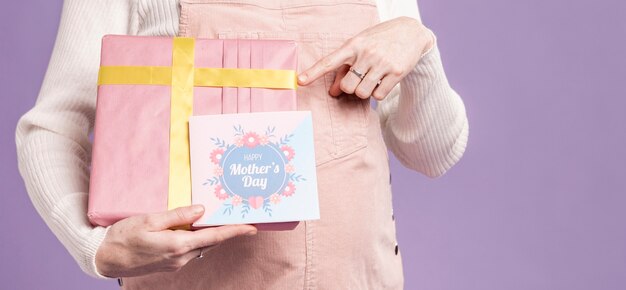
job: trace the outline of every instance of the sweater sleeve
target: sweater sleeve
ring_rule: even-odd
[[[129,0],[65,0],[63,6],[61,20],[51,59],[41,88],[35,106],[19,120],[16,131],[16,140],[19,170],[24,180],[28,194],[36,209],[48,226],[77,262],[83,271],[93,276],[103,278],[98,272],[95,266],[95,254],[106,234],[107,228],[91,226],[86,217],[91,147],[89,135],[93,128],[95,109],[97,74],[99,65],[101,37],[105,34],[125,34],[128,29]]]
[[[460,160],[465,150],[468,138],[469,128],[464,105],[462,100],[456,91],[452,89],[445,74],[436,40],[433,47],[422,58],[416,66],[384,100],[379,102],[377,107],[386,144],[403,165],[431,177],[439,177]],[[421,21],[416,0],[379,0],[381,21],[401,16],[413,17]]]

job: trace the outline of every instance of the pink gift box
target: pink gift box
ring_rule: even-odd
[[[170,122],[172,85],[139,83],[135,84],[100,84],[98,90],[88,209],[88,217],[93,225],[109,226],[119,220],[133,215],[167,211],[169,189],[170,159]],[[195,39],[194,68],[235,68],[252,69],[297,70],[297,50],[295,42],[280,40],[234,40]],[[193,115],[201,115],[277,111],[290,111],[296,109],[296,89],[278,89],[266,88],[197,86],[193,88]],[[162,37],[118,36],[110,35],[102,39],[101,67],[172,67],[173,38]]]

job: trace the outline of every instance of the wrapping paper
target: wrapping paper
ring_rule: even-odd
[[[95,225],[107,226],[132,215],[157,212],[191,204],[191,185],[189,152],[188,121],[190,116],[254,112],[289,111],[296,109],[296,86],[297,50],[295,42],[280,40],[227,40],[107,35],[103,38],[94,134],[88,210],[89,220]]]

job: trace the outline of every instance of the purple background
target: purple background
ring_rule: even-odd
[[[393,184],[399,240],[405,266],[406,288],[431,290],[626,289],[626,177],[623,165],[626,161],[626,55],[626,2],[619,0],[592,1],[552,0],[501,1],[420,0],[423,20],[437,33],[449,81],[465,100],[470,120],[470,143],[464,159],[444,177],[433,181],[405,169],[393,160]],[[5,1],[0,12],[0,82],[2,101],[0,108],[2,199],[0,206],[0,289],[116,289],[115,281],[99,281],[85,276],[36,213],[28,198],[16,168],[14,133],[16,119],[33,105],[46,68],[55,37],[61,8],[61,0]]]

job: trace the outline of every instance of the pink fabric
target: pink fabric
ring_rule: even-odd
[[[298,110],[312,110],[313,119],[321,220],[301,222],[293,231],[273,232],[259,232],[256,236],[231,239],[204,253],[204,258],[195,260],[175,273],[158,273],[141,277],[124,278],[124,289],[399,289],[403,288],[402,261],[396,248],[395,225],[393,219],[387,150],[382,138],[378,115],[369,107],[369,102],[347,94],[334,99],[327,92],[336,74],[330,73],[308,86],[297,88]],[[379,21],[374,0],[181,0],[181,36],[188,36],[227,39],[241,38],[252,39],[292,39],[298,43],[298,70],[302,71],[343,44],[347,39]]]
[[[106,226],[131,215],[167,211],[169,163],[170,86],[142,85],[100,85],[98,90],[90,188],[88,217],[93,224]],[[250,41],[197,39],[196,43],[195,62],[197,68],[242,68],[297,69],[296,44],[290,41],[261,40]],[[273,89],[195,87],[193,115],[272,111],[287,111],[296,109],[296,94],[294,90]],[[172,66],[172,37],[104,36],[102,44],[101,66]],[[294,224],[279,224],[260,227],[266,229],[293,228]]]

